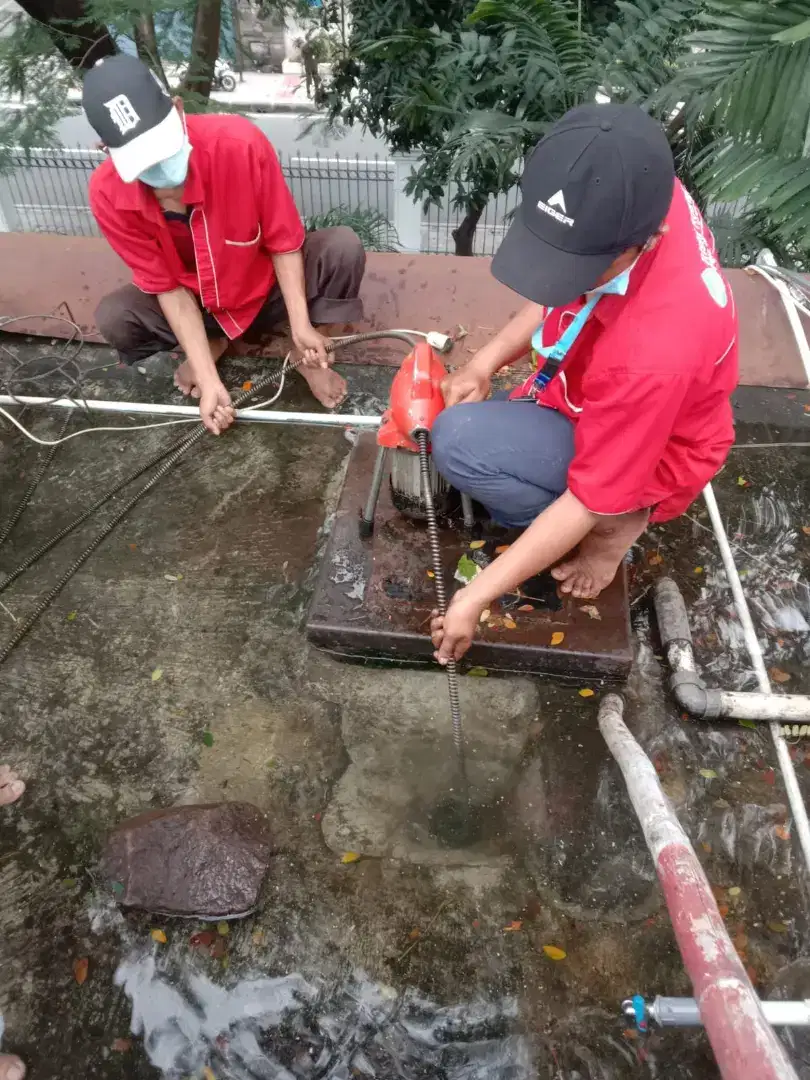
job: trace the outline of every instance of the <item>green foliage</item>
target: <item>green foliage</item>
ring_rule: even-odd
[[[807,160],[810,129],[810,40],[807,25],[810,15],[810,0],[704,0],[695,33],[691,36],[669,90],[670,100],[685,100],[685,113],[711,125],[714,137],[695,158],[695,180],[705,199],[724,203],[745,200],[745,222],[786,259],[806,264],[810,253],[810,171]]]
[[[312,215],[305,220],[306,229],[310,231],[342,225],[352,228],[360,239],[366,251],[397,251],[396,232],[393,226],[383,214],[373,209],[352,209],[342,205],[325,212]]]

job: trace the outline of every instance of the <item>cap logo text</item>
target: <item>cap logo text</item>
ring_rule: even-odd
[[[563,191],[559,190],[545,202],[542,200],[538,201],[537,208],[541,211],[547,214],[562,224],[573,227],[575,223],[573,218],[568,215],[565,201]]]
[[[129,99],[126,95],[121,94],[104,103],[105,107],[109,110],[111,119],[118,129],[122,136],[137,127],[141,119],[134,109]]]

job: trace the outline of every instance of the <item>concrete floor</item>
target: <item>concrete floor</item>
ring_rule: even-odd
[[[322,541],[349,448],[344,432],[250,427],[202,444],[109,536],[0,670],[0,759],[19,769],[30,785],[23,801],[0,815],[0,1004],[8,1047],[26,1057],[34,1080],[89,1078],[451,1078],[455,1080],[623,1080],[634,1077],[714,1078],[717,1072],[701,1032],[668,1032],[638,1044],[616,1016],[627,993],[687,994],[689,989],[629,801],[595,727],[598,700],[546,680],[492,680],[485,695],[469,691],[474,733],[489,714],[509,714],[509,741],[521,739],[486,850],[464,860],[368,858],[347,865],[324,841],[322,822],[339,814],[331,795],[346,771],[362,757],[364,809],[372,824],[391,802],[390,763],[363,751],[406,716],[409,739],[423,707],[427,740],[441,736],[443,676],[342,665],[309,649],[301,631]],[[767,734],[733,725],[707,727],[683,720],[668,702],[649,609],[649,585],[660,572],[674,572],[688,593],[701,663],[716,684],[749,686],[751,678],[717,552],[700,504],[673,526],[653,530],[637,550],[633,589],[637,660],[628,691],[628,720],[654,760],[727,911],[729,925],[762,994],[810,997],[806,888],[798,849],[788,838],[784,792]],[[215,799],[249,799],[268,813],[278,847],[257,913],[232,927],[216,958],[189,943],[200,923],[119,914],[96,874],[97,855],[109,826],[144,808]],[[807,448],[736,449],[717,489],[771,664],[791,675],[785,689],[808,692],[810,517]],[[106,485],[173,435],[155,432],[78,438],[60,450],[29,508],[0,555],[7,571]],[[740,439],[759,443],[807,441],[807,395],[742,390],[738,400]],[[0,595],[0,641],[5,641],[98,528],[91,523]],[[0,432],[1,522],[24,490],[36,456],[32,446],[4,428]],[[88,380],[88,395],[164,399],[169,391],[166,375],[110,371]],[[351,409],[379,409],[390,373],[350,368]],[[802,788],[810,794],[810,742],[794,747]],[[801,1035],[792,1047],[801,1077],[810,1077],[810,1041]],[[256,372],[255,361],[231,361],[227,380],[236,386]],[[89,978],[79,986],[73,963],[88,957]],[[28,416],[38,432],[54,432],[55,420]],[[542,946],[564,948],[566,960],[550,961]],[[284,404],[304,404],[304,392],[292,387]]]

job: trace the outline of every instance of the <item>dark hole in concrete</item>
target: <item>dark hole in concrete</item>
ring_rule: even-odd
[[[468,847],[481,841],[489,828],[493,807],[475,802],[460,794],[451,793],[436,804],[428,815],[428,825],[431,835],[447,848],[461,848]]]

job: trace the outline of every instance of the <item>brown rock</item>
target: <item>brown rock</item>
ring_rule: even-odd
[[[245,915],[254,907],[272,853],[269,830],[264,814],[248,803],[221,803],[209,805],[191,805],[147,812],[122,823],[111,833],[102,857],[102,868],[120,905],[159,913],[210,918]]]

